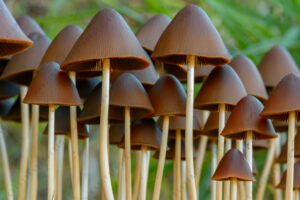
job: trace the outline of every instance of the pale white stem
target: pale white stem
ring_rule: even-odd
[[[54,135],[55,129],[54,131],[55,125],[55,106],[53,105],[49,105],[49,109],[48,128],[48,200],[53,200],[55,196],[55,172],[54,153],[54,145],[55,133]]]
[[[117,199],[119,200],[123,199],[122,196],[122,188],[126,186],[122,183],[122,177],[124,176],[122,172],[123,168],[123,150],[122,148],[118,148],[118,190]]]
[[[140,183],[141,177],[140,179],[141,173],[142,158],[141,160],[142,152],[140,151],[136,151],[136,165],[134,177],[133,194],[133,200],[137,200],[138,199]]]
[[[107,140],[108,142],[108,115],[109,101],[110,69],[110,60],[108,59],[103,59],[102,74],[102,90],[101,103],[100,124],[99,149],[100,155],[100,172],[101,176],[102,186],[106,199],[111,200],[115,199],[114,198],[111,182],[109,166],[108,147]],[[101,62],[99,62],[98,66],[101,66]]]
[[[182,200],[186,200],[187,198],[187,184],[186,169],[186,161],[182,161],[181,164],[181,179],[182,177],[181,184],[181,198]]]
[[[30,124],[29,133],[29,149],[28,151],[30,152],[28,158],[28,170],[29,168],[28,172],[27,185],[26,196],[26,200],[31,200],[30,194],[31,186],[31,177],[30,173],[31,165],[31,147],[32,133],[31,122],[28,124]]]
[[[246,199],[246,195],[244,182],[240,181],[238,183],[238,193],[241,200]],[[243,140],[236,140],[237,149],[242,153],[243,153]]]
[[[238,179],[235,178],[231,179],[231,200],[237,200],[237,180]]]
[[[230,198],[230,181],[224,181],[224,200],[229,200]],[[232,145],[231,139],[226,138],[225,141],[225,145],[226,149],[225,150],[226,152],[230,150]]]
[[[174,189],[173,199],[176,200],[180,200],[181,194],[181,158],[181,132],[180,130],[176,130],[176,141],[175,152],[174,169],[174,186],[173,191]]]
[[[147,147],[142,147],[142,156],[141,160],[142,158],[141,177],[141,181],[140,198],[138,199],[142,200],[146,200],[147,188],[148,168],[147,166],[148,162]]]
[[[164,116],[163,119],[162,135],[160,152],[159,155],[158,166],[156,174],[155,185],[154,184],[153,200],[159,200],[160,193],[162,180],[164,167],[166,154],[167,146],[168,135],[169,123],[169,116]]]
[[[72,187],[74,189],[73,173],[73,168],[72,153],[72,146],[70,137],[68,137],[68,147],[69,161],[70,171],[70,175]]]
[[[253,136],[252,131],[248,131],[246,134],[246,156],[249,166],[251,170],[251,173],[253,169],[252,168],[252,161],[253,157],[252,146],[252,138]],[[248,181],[246,182],[247,192],[247,200],[252,200],[252,181]]]
[[[2,164],[3,172],[4,179],[6,192],[7,198],[7,200],[12,200],[14,199],[13,194],[12,184],[11,175],[8,158],[6,145],[5,140],[3,133],[3,130],[1,124],[0,125],[0,152],[1,160]]]
[[[82,166],[82,198],[80,199],[84,200],[88,200],[88,187],[89,169],[89,138],[87,138],[83,140],[83,149]]]
[[[288,130],[287,157],[287,172],[285,198],[285,200],[292,200],[293,198],[293,188],[294,170],[294,151],[295,133],[295,121],[296,115],[295,117],[295,112],[291,112],[289,113],[288,126]]]
[[[27,104],[22,103],[23,100],[26,95],[27,91],[28,88],[26,86],[22,86],[20,87],[21,105],[21,113],[22,133],[22,147],[21,154],[20,169],[18,187],[19,185],[18,192],[18,200],[24,200],[25,198],[26,189],[27,177],[28,157],[29,151],[29,105]]]
[[[294,192],[294,196],[295,198],[293,199],[298,200],[299,200],[299,189],[295,189]]]
[[[132,198],[131,171],[131,151],[130,132],[130,109],[129,107],[125,107],[125,131],[124,135],[125,141],[125,148],[124,152],[125,160],[125,168],[126,174],[125,172],[126,186],[126,200],[131,200]]]
[[[211,144],[212,146],[212,158],[211,163],[212,161],[211,167],[211,171],[212,175],[213,175],[217,167],[217,145],[215,140],[212,140]],[[216,198],[216,184],[217,182],[212,180],[211,183],[211,200],[215,200]]]
[[[56,143],[57,143],[55,151],[56,152],[55,156],[56,170],[56,200],[62,200],[63,188],[63,166],[64,154],[65,136],[63,135],[57,135],[56,138]]]
[[[281,175],[280,164],[275,162],[273,165],[273,178],[274,184],[275,186],[278,185],[280,181],[281,177]],[[276,146],[275,151],[276,159],[279,155],[281,150],[281,146],[280,141],[281,136],[282,135],[278,134],[278,138],[276,140]],[[274,200],[282,200],[282,190],[279,188],[277,188],[275,187],[274,196]]]

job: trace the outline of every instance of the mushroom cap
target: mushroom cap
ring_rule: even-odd
[[[278,46],[274,46],[266,53],[261,62],[259,65],[258,69],[260,73],[267,88],[274,88],[280,81],[283,78],[287,75],[291,73],[299,73],[298,68],[295,62],[290,54],[285,48]]]
[[[152,88],[149,93],[149,96],[151,101],[154,108],[154,116],[174,116],[178,115],[181,116],[185,116],[186,108],[186,95],[185,91],[183,87],[176,77],[172,75],[166,74],[159,78],[158,80]]]
[[[171,18],[163,14],[159,14],[157,15],[156,15],[150,19],[142,26],[141,26],[139,30],[137,31],[136,36],[143,48],[149,52],[153,52],[154,49],[161,35],[165,29],[171,21]]]
[[[54,131],[56,135],[69,135],[71,134],[70,121],[70,107],[64,106],[59,106],[55,111],[55,127]],[[80,124],[82,123],[77,123],[78,131],[78,138],[82,138],[81,139],[89,137],[89,136],[86,125]],[[48,135],[48,125],[47,125],[43,133],[43,134]],[[80,111],[79,107],[76,111]]]
[[[78,91],[79,95],[81,99],[86,99],[91,93],[96,86],[100,83],[100,79],[97,77],[93,77],[95,78],[91,78],[83,80],[77,80],[76,83],[76,87]]]
[[[1,118],[6,116],[14,104],[14,100],[13,98],[10,98],[6,99],[0,100],[0,116]]]
[[[10,98],[19,94],[20,94],[20,88],[17,84],[4,81],[1,81],[0,79],[0,100],[8,98]]]
[[[147,93],[139,80],[133,75],[129,73],[124,73],[117,78],[112,85],[110,89],[110,94],[109,103],[110,107],[113,107],[115,112],[113,112],[113,119],[120,120],[124,120],[124,115],[125,107],[129,107],[131,111],[131,115],[132,119],[139,119],[150,116],[154,111]]]
[[[158,125],[152,118],[147,118],[149,119],[142,119],[134,120],[131,125],[131,136],[130,134],[131,140],[131,149],[134,150],[141,150],[143,146],[148,148],[147,149],[149,150],[158,151],[160,150],[161,142],[161,131]],[[124,137],[119,145],[119,147],[124,148],[125,144]]]
[[[186,118],[182,116],[171,116],[169,119],[169,132],[168,137],[174,139],[176,138],[176,130],[181,130],[182,139],[184,139],[185,131],[185,126]],[[199,137],[200,136],[199,133],[202,129],[203,125],[202,124],[202,118],[201,111],[199,110],[194,109],[193,120],[193,138],[195,139]],[[157,122],[162,130],[163,122],[163,116],[159,118]]]
[[[245,139],[248,131],[252,131],[252,138],[256,140],[261,140],[272,139],[278,137],[273,127],[271,120],[264,118],[259,115],[263,109],[263,104],[256,98],[252,96],[247,96],[242,98],[234,108],[231,113],[229,118],[221,134],[223,136],[232,139]]]
[[[203,65],[205,66],[197,67],[194,70],[194,82],[197,83],[203,82],[208,76],[215,67],[216,66],[208,65]],[[185,71],[180,74],[178,76],[174,75],[182,82],[187,82],[187,66],[184,65]]]
[[[253,143],[253,150],[262,150],[269,149],[270,145],[268,140],[254,140]]]
[[[293,185],[293,189],[299,189],[300,187],[300,164],[299,162],[294,164],[294,177],[293,181],[294,181]],[[283,174],[280,182],[277,186],[277,188],[285,188],[286,186],[286,179],[287,173],[286,170]]]
[[[298,122],[300,120],[298,112],[300,111],[300,76],[295,74],[289,74],[283,78],[276,87],[273,91],[269,99],[266,103],[264,108],[261,114],[261,116],[272,119],[272,120],[287,121],[289,113],[290,112],[294,111],[297,113],[296,116]]]
[[[1,0],[0,3],[0,28],[1,26],[0,35],[0,57],[4,57],[22,52],[28,48],[33,45],[33,43],[24,33],[18,25],[14,18],[6,6],[3,0]]]
[[[35,33],[31,33],[28,37],[34,42],[34,45],[27,50],[17,55],[13,56],[5,68],[0,78],[1,80],[5,80],[19,84],[29,86],[33,78],[33,75],[35,71],[38,67],[44,54],[46,51],[51,41],[46,35],[37,32],[33,32]]]
[[[287,142],[282,146],[281,151],[279,155],[276,160],[277,163],[287,163]],[[296,157],[300,158],[300,134],[298,134],[295,136],[294,151],[294,157]]]
[[[219,120],[219,113],[216,111],[211,111],[209,116],[205,124],[203,129],[199,132],[200,135],[204,135],[207,136],[212,139],[214,138],[218,138]],[[231,113],[227,112],[225,114],[225,125]]]
[[[100,71],[103,69],[98,69],[98,63],[103,59],[110,59],[110,69],[129,70],[144,69],[150,65],[145,52],[142,48],[139,42],[128,25],[120,14],[111,8],[106,8],[97,13],[74,45],[61,67],[64,71]]]
[[[276,120],[272,121],[274,128],[277,133],[284,133],[288,132],[288,121],[274,121]],[[300,123],[298,122],[297,121],[296,126],[299,132],[300,128]]]
[[[233,178],[235,178],[239,181],[255,181],[255,179],[252,173],[248,163],[243,154],[238,150],[234,148],[227,152],[219,163],[217,168],[214,174],[211,179],[217,181],[224,181],[229,180]]]
[[[59,69],[59,65],[54,62],[49,62],[41,67],[37,73],[35,79],[31,83],[29,88],[27,94],[22,102],[29,104],[44,105],[55,105],[72,106],[76,106],[81,105],[81,101],[77,90],[75,86],[70,79],[67,74]]]
[[[175,76],[179,81],[183,82],[187,80],[187,66],[185,65],[177,65],[165,63],[162,63],[165,74],[170,74]]]
[[[196,57],[196,63],[202,64],[223,65],[230,62],[230,56],[219,34],[207,14],[199,7],[195,5],[188,5],[180,11],[170,23],[160,37],[153,52],[152,57],[156,60],[172,64],[186,64],[187,56],[191,55]]]
[[[109,128],[109,144],[114,145],[119,145],[121,142],[124,136],[124,124],[111,124]]]
[[[241,55],[234,57],[229,65],[233,68],[240,78],[243,83],[244,86],[248,95],[250,95],[254,96],[260,100],[262,101],[266,101],[268,99],[268,95],[263,81],[261,76],[257,68],[253,62],[252,60],[245,56]]]
[[[228,110],[232,110],[237,103],[240,99],[247,95],[247,94],[242,82],[234,70],[228,65],[220,66],[215,67],[213,71],[211,72],[202,86],[195,100],[194,107],[199,109],[210,110],[212,111],[217,110],[220,104],[225,104]]]
[[[11,58],[6,57],[4,58],[0,58],[0,73],[1,75],[3,71],[7,65],[10,59]]]
[[[22,30],[27,36],[32,33],[35,32],[37,32],[41,34],[45,34],[41,27],[39,25],[34,19],[27,15],[23,15],[16,18],[16,22],[17,22],[19,26]]]

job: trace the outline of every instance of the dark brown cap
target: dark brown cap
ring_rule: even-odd
[[[124,136],[124,124],[111,124],[109,130],[109,144],[114,145],[119,145],[121,142]]]
[[[13,98],[10,98],[6,99],[0,100],[0,116],[1,118],[6,116],[14,104],[14,100]]]
[[[145,53],[140,44],[128,25],[120,14],[114,10],[109,8],[105,8],[99,12],[92,20],[86,28],[75,44],[65,60],[61,68],[66,71],[101,71],[102,67],[97,64],[101,59],[110,58],[110,67],[113,69],[129,70],[144,69],[150,65]]]
[[[273,91],[269,99],[266,103],[264,108],[261,114],[261,116],[275,120],[284,121],[288,119],[289,112],[293,111],[297,112],[296,116],[298,121],[300,120],[298,112],[300,109],[300,76],[295,74],[289,74],[282,79]]]
[[[187,66],[185,65],[177,65],[164,63],[162,64],[164,69],[165,74],[171,74],[175,76],[179,81],[184,82],[187,80]]]
[[[234,70],[228,65],[220,66],[215,67],[208,77],[204,83],[197,96],[194,104],[196,108],[207,110],[218,110],[218,106],[221,104],[225,104],[227,110],[232,110],[237,103],[240,99],[247,95],[247,94],[242,82]]]
[[[288,121],[274,121],[276,120],[272,121],[274,128],[277,133],[284,133],[288,132]],[[296,126],[299,132],[300,130],[300,122],[298,122],[297,121]]]
[[[125,107],[130,107],[132,119],[139,119],[150,116],[154,111],[147,93],[142,85],[138,79],[133,75],[129,73],[124,73],[115,80],[110,89],[110,93],[109,104],[111,108],[114,108],[114,112],[112,112],[113,116],[113,119],[120,120],[124,120],[124,113]]]
[[[10,59],[11,58],[5,57],[7,58],[0,58],[0,73],[1,75],[3,71],[8,63]]]
[[[267,88],[274,88],[280,81],[280,80],[288,74],[293,73],[299,73],[297,65],[290,54],[285,48],[279,46],[275,46],[270,50],[269,50],[263,58],[258,68],[260,73]]]
[[[276,160],[276,162],[281,163],[287,163],[287,142],[282,146],[281,151],[279,155]],[[298,134],[295,136],[294,151],[294,155],[296,158],[300,158],[300,134]]]
[[[208,65],[203,65],[205,66],[197,67],[194,70],[194,82],[197,83],[203,82],[208,76],[210,73],[215,67],[216,66]],[[187,66],[183,65],[182,66],[182,67],[185,71],[182,70],[182,72],[177,72],[177,74],[173,74],[182,82],[187,82]]]
[[[76,87],[80,96],[81,99],[86,99],[97,85],[101,82],[100,81],[99,77],[93,77],[95,78],[91,78],[84,80],[77,80],[76,83]]]
[[[263,81],[261,76],[257,68],[253,62],[252,60],[245,56],[241,55],[234,57],[231,62],[230,65],[235,71],[238,75],[243,83],[248,95],[251,95],[263,101],[265,101],[268,99],[268,95]]]
[[[298,162],[294,164],[294,172],[293,185],[293,189],[299,189],[300,187],[300,163]],[[283,174],[280,182],[277,186],[277,188],[285,188],[286,186],[286,179],[287,173],[286,170]]]
[[[168,139],[168,146],[169,148],[166,153],[166,160],[174,160],[175,158],[176,141],[173,139]],[[185,142],[183,139],[181,142],[181,160],[186,160],[185,153]],[[153,156],[153,158],[158,159],[159,157],[159,152],[156,152]],[[193,158],[196,159],[195,147],[194,149],[193,147]]]
[[[32,80],[34,72],[38,67],[43,56],[50,43],[51,42],[49,38],[43,34],[36,32],[29,34],[29,38],[34,42],[34,45],[26,51],[12,57],[11,59],[5,68],[0,78],[1,80],[5,80],[16,83],[22,85],[26,85],[28,86]]]
[[[150,19],[137,31],[136,36],[139,41],[144,49],[145,49],[149,52],[152,52],[154,49],[161,35],[165,29],[171,21],[171,18],[163,14],[160,14],[155,16]]]
[[[161,142],[161,134],[162,134],[160,129],[156,122],[151,118],[147,118],[149,119],[144,119],[134,120],[131,125],[131,149],[134,150],[140,150],[143,146],[147,147],[148,150],[158,151],[160,150]],[[125,143],[124,142],[124,137],[119,145],[119,147],[124,148]]]
[[[269,149],[270,145],[268,140],[254,140],[253,143],[253,149],[256,150],[262,150]]]
[[[159,79],[152,88],[150,92],[149,91],[149,96],[155,111],[154,112],[154,116],[166,116],[164,115],[173,116],[177,115],[181,116],[184,116],[186,111],[186,94],[184,88],[175,76],[166,74],[159,78]]]
[[[227,138],[234,139],[245,139],[246,137],[247,131],[251,131],[253,135],[253,139],[257,140],[261,140],[272,139],[278,137],[273,127],[271,120],[264,118],[259,115],[263,109],[263,104],[256,98],[252,96],[247,96],[242,98],[234,108],[231,113],[229,118],[221,134],[223,136]]]
[[[27,36],[32,33],[35,32],[42,33],[40,34],[45,34],[41,27],[39,25],[34,19],[29,16],[25,15],[19,16],[21,17],[16,18],[16,21],[22,30]]]
[[[210,138],[218,138],[219,120],[219,113],[216,111],[211,111],[209,116],[204,127],[200,132],[199,134],[202,135],[208,136]],[[231,113],[227,112],[225,114],[225,125]]]
[[[39,106],[39,121],[42,122],[48,122],[49,112],[49,107],[47,106]]]
[[[185,131],[185,126],[186,118],[182,116],[171,116],[169,119],[169,132],[168,137],[175,139],[176,137],[176,130],[181,130],[182,139],[184,139]],[[202,124],[202,117],[201,112],[200,110],[194,109],[193,120],[193,138],[195,139],[200,136],[199,133],[202,129],[203,125]],[[163,117],[161,117],[158,119],[158,123],[161,129],[162,129],[163,121]]]
[[[81,105],[81,101],[79,95],[75,86],[70,79],[67,74],[59,69],[59,65],[54,62],[49,62],[41,67],[39,71],[37,72],[36,76],[33,80],[23,101],[23,102],[27,104],[48,105],[57,105],[72,106],[76,106]]]
[[[18,85],[16,84],[4,81],[0,81],[0,100],[3,99],[9,98],[17,95],[20,93],[20,89]]]
[[[191,55],[196,56],[196,63],[201,64],[223,65],[230,62],[230,56],[219,34],[207,14],[199,7],[195,5],[188,5],[179,12],[167,27],[158,41],[152,56],[155,59],[163,62],[177,64],[185,64],[187,55]]]
[[[233,178],[235,178],[239,181],[255,181],[255,179],[252,173],[248,163],[243,154],[238,150],[234,148],[227,152],[219,163],[217,168],[214,174],[211,179],[213,180],[220,181],[224,181],[229,180]]]
[[[55,134],[58,135],[69,135],[71,134],[70,121],[70,107],[63,106],[59,106],[55,111]],[[78,138],[82,138],[81,139],[89,137],[86,125],[85,125],[78,123],[78,127],[77,125],[78,131]],[[47,135],[48,133],[48,125],[47,125],[43,133],[43,134]],[[78,111],[80,111],[79,108]]]
[[[0,28],[1,26],[0,35],[0,57],[4,57],[22,52],[28,48],[33,45],[33,43],[24,33],[18,25],[3,1],[4,0],[0,0]]]

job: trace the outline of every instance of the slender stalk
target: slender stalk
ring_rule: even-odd
[[[280,181],[281,175],[280,168],[280,164],[275,162],[273,165],[273,178],[274,184],[275,186],[278,185]],[[275,187],[274,192],[274,200],[282,200],[282,190],[279,188],[277,188]],[[275,157],[278,157],[280,153],[281,149],[280,139],[280,135],[278,135],[278,138],[276,140]]]
[[[10,170],[8,158],[6,145],[4,136],[3,134],[3,130],[1,124],[0,125],[0,153],[3,170],[4,179],[6,192],[7,200],[12,200],[14,199],[13,194],[12,183]]]
[[[82,196],[81,200],[88,200],[88,187],[89,169],[89,138],[87,138],[83,140],[83,149],[82,166]]]
[[[159,200],[160,193],[162,180],[164,167],[165,161],[166,152],[167,148],[168,133],[169,125],[169,116],[164,116],[163,118],[163,122],[161,146],[159,156],[158,166],[156,176],[154,188],[153,197],[152,199],[155,200]]]
[[[295,189],[294,192],[294,194],[295,198],[293,199],[298,200],[299,200],[299,189]]]
[[[217,145],[215,140],[212,140],[211,144],[212,146],[212,158],[211,171],[212,175],[213,175],[217,167]],[[217,182],[212,180],[211,183],[211,199],[214,200],[216,199],[216,184]]]
[[[249,166],[251,170],[251,173],[253,169],[252,168],[252,161],[253,157],[252,146],[252,131],[248,131],[246,134],[246,156]],[[251,181],[247,181],[246,183],[247,191],[247,200],[252,200],[252,183]]]
[[[187,185],[186,170],[186,161],[182,161],[181,164],[181,168],[182,172],[181,170],[182,177],[181,175],[182,180],[181,181],[181,200],[186,200],[187,198],[187,187],[186,189]]]
[[[21,112],[22,132],[22,144],[21,157],[20,166],[19,181],[18,186],[19,184],[18,193],[18,200],[24,200],[25,198],[26,189],[27,177],[28,157],[29,151],[29,105],[27,104],[22,103],[23,100],[26,95],[27,91],[28,88],[25,86],[21,86],[20,89],[21,103]]]
[[[294,166],[294,151],[295,133],[295,112],[291,112],[289,113],[288,126],[288,138],[287,161],[287,174],[286,183],[285,200],[292,200],[293,198],[293,194]]]
[[[137,200],[138,199],[140,184],[141,177],[140,179],[141,173],[142,158],[141,160],[142,152],[140,151],[136,151],[136,165],[134,177],[133,194],[133,200]]]
[[[238,179],[235,178],[231,179],[231,200],[237,200],[237,180]]]
[[[73,178],[74,180],[73,175],[73,167],[72,152],[72,146],[70,136],[68,138],[68,149],[69,159],[70,171],[70,175],[72,187],[74,190],[74,183]]]
[[[244,182],[240,181],[238,183],[238,193],[241,200],[242,200],[246,198],[245,187]],[[242,153],[243,153],[243,140],[236,140],[237,149]]]
[[[125,136],[124,134],[125,142],[125,148],[124,152],[125,160],[125,168],[126,174],[125,172],[126,186],[126,200],[131,200],[132,198],[132,192],[131,173],[131,152],[130,133],[130,109],[129,107],[125,107]]]
[[[57,145],[56,150],[55,148],[56,153],[55,157],[57,158],[55,159],[57,168],[56,169],[56,200],[62,200],[63,188],[63,166],[64,154],[65,136],[63,135],[57,135],[56,137]]]
[[[146,200],[147,186],[147,179],[148,169],[147,164],[148,164],[147,160],[148,158],[147,151],[147,147],[144,147],[143,145],[142,150],[142,154],[141,158],[142,162],[141,173],[141,181],[140,198],[138,199],[142,200]]]
[[[224,200],[229,200],[230,198],[230,181],[224,181]],[[225,141],[226,152],[230,150],[232,145],[231,143],[231,139],[226,138]]]
[[[103,59],[102,76],[102,90],[101,103],[100,124],[100,134],[99,141],[100,163],[100,171],[103,190],[105,195],[105,199],[112,200],[114,199],[111,182],[109,166],[108,150],[108,146],[107,142],[108,138],[108,114],[109,100],[110,68],[110,60],[108,59]],[[98,66],[101,66],[100,62],[99,62]]]
[[[174,189],[174,195],[173,199],[178,200],[180,200],[181,194],[181,169],[180,165],[181,161],[181,132],[180,130],[176,130],[176,143],[175,152],[174,169],[174,186],[173,191]]]
[[[49,110],[48,129],[48,200],[50,200],[54,199],[55,195],[55,179],[54,181],[55,173],[54,152],[54,141],[55,137],[54,133],[55,123],[55,106],[53,105],[49,105]]]
[[[122,188],[126,186],[122,183],[122,177],[125,175],[121,172],[123,172],[123,154],[124,150],[121,148],[119,148],[118,151],[118,188],[117,199],[120,200],[125,198],[123,197],[122,196]]]

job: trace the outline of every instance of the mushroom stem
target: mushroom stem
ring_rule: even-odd
[[[87,138],[83,140],[83,149],[82,166],[82,198],[80,199],[84,200],[88,200],[88,187],[89,169],[89,138]]]
[[[161,146],[159,156],[158,167],[157,169],[155,182],[153,194],[153,200],[159,200],[160,193],[164,167],[166,154],[167,146],[168,135],[169,123],[169,116],[164,116],[163,118],[162,133]]]
[[[54,178],[55,174],[54,152],[54,140],[55,136],[54,132],[55,126],[55,106],[53,105],[49,105],[49,110],[48,129],[48,200],[51,200],[55,198],[55,182]]]
[[[141,158],[142,162],[141,166],[141,173],[140,188],[141,186],[140,193],[140,200],[146,200],[147,185],[148,171],[148,165],[147,167],[148,161],[148,155],[147,148],[148,147],[142,146],[142,153]]]
[[[102,183],[102,186],[104,191],[105,199],[113,200],[114,198],[111,182],[109,166],[108,149],[108,112],[109,100],[110,68],[110,60],[108,59],[103,59],[102,76],[102,90],[101,103],[100,124],[100,130],[99,128],[100,134],[99,138],[100,166],[100,171]],[[99,61],[99,66],[101,66],[101,61]]]
[[[6,192],[7,200],[12,200],[14,199],[13,194],[12,183],[10,170],[8,158],[6,145],[5,140],[3,133],[3,130],[1,124],[0,125],[0,153],[2,165],[4,178]]]
[[[187,195],[187,189],[186,191],[187,184],[186,179],[187,181],[186,176],[186,161],[183,160],[181,163],[181,175],[182,173],[181,179],[182,177],[181,184],[181,200],[186,200],[187,198],[186,199]]]
[[[181,132],[180,130],[176,130],[176,141],[175,152],[174,169],[174,189],[173,187],[174,192],[173,195],[174,195],[173,199],[176,200],[180,200],[181,194],[181,165],[180,167],[181,159]]]
[[[252,131],[247,131],[246,136],[246,156],[249,166],[251,170],[251,173],[253,169],[252,168],[252,161],[253,157],[252,153],[253,155],[252,148],[252,138],[253,136]],[[252,200],[252,183],[251,181],[247,181],[246,183],[247,191],[247,200]]]
[[[125,163],[125,168],[126,190],[126,200],[131,200],[132,198],[132,194],[131,175],[131,152],[130,133],[130,109],[129,107],[125,107],[125,131],[124,135],[125,141],[125,149],[124,153]]]
[[[224,181],[224,200],[229,200],[230,198],[230,181]],[[230,150],[232,145],[232,143],[231,139],[226,138],[225,140],[226,152]]]
[[[21,154],[20,169],[18,186],[18,200],[24,200],[25,198],[26,189],[27,177],[28,157],[29,151],[29,105],[27,104],[22,103],[23,100],[26,95],[27,91],[28,88],[26,86],[22,86],[20,87],[21,105],[21,113],[22,133],[22,147]]]
[[[68,149],[69,159],[70,171],[70,175],[72,187],[74,189],[73,173],[73,167],[72,152],[72,146],[70,136],[68,138]]]
[[[123,154],[124,150],[122,148],[118,148],[118,187],[117,200],[125,199],[124,198],[124,193],[122,193],[123,189],[124,186],[125,188],[125,186],[122,181],[123,175],[124,177],[123,170],[123,166],[124,168],[123,161]]]
[[[246,197],[244,182],[239,181],[238,184],[238,192],[240,197],[242,197],[241,200],[242,198],[245,199]],[[236,145],[238,150],[243,153],[243,140],[236,140]]]
[[[238,179],[235,178],[231,179],[231,200],[237,200],[237,180]]]
[[[273,168],[273,178],[274,184],[275,186],[278,185],[280,181],[281,175],[280,168],[280,164],[275,162],[274,161]],[[282,190],[279,188],[274,187],[274,200],[282,200]],[[280,153],[281,149],[280,139],[280,135],[278,135],[278,138],[276,140],[275,157],[278,157]]]
[[[213,140],[211,141],[212,149],[212,158],[211,171],[212,175],[213,175],[217,167],[217,145],[215,140]],[[216,199],[216,181],[212,180],[211,183],[211,199],[214,200]]]
[[[257,194],[256,196],[256,200],[263,200],[264,198],[264,193],[266,186],[268,178],[275,155],[275,149],[276,145],[275,143],[275,139],[271,139],[270,142],[270,147],[268,151],[268,153],[264,166],[261,176],[258,186]]]
[[[140,175],[141,177],[141,167],[142,161],[141,157],[142,152],[140,151],[136,151],[136,165],[134,177],[133,194],[133,200],[137,200],[139,195],[140,179],[141,181]]]
[[[38,140],[39,126],[38,128],[39,122],[39,105],[32,105],[32,122],[31,120],[32,125],[31,148],[30,167],[30,178],[31,182],[30,187],[30,199],[32,200],[36,200],[37,198],[37,194],[38,174]]]
[[[295,121],[296,115],[295,117],[295,112],[291,112],[289,113],[288,126],[288,136],[287,162],[287,177],[286,184],[285,199],[288,200],[292,200],[293,198],[293,189],[294,171],[294,154],[295,126]]]
[[[55,160],[56,170],[56,198],[57,200],[61,200],[63,192],[62,194],[63,170],[63,164],[64,152],[65,136],[63,135],[57,135],[56,138],[57,146],[55,150],[56,150]]]
[[[299,189],[295,189],[294,192],[294,194],[295,198],[293,199],[298,200],[299,200]]]
[[[196,190],[195,179],[194,170],[193,149],[193,116],[194,94],[194,72],[195,60],[195,56],[187,56],[187,64],[188,68],[187,77],[187,85],[186,116],[186,122],[185,126],[186,130],[185,135],[185,151],[186,157],[187,179],[189,199],[194,200],[196,199]]]
[[[73,199],[76,200],[80,200],[81,195],[80,194],[80,171],[79,160],[78,143],[78,139],[77,120],[77,110],[76,106],[70,106],[70,121],[71,133],[72,153],[73,174],[73,181],[74,185],[73,190]],[[69,72],[70,79],[72,80],[74,85],[76,85],[76,73],[74,72]]]
[[[220,162],[224,154],[224,138],[225,137],[221,136],[222,129],[223,131],[225,124],[225,104],[220,104],[219,107],[219,121],[218,138],[218,163]],[[216,187],[216,199],[218,200],[222,200],[222,181],[218,181]]]

